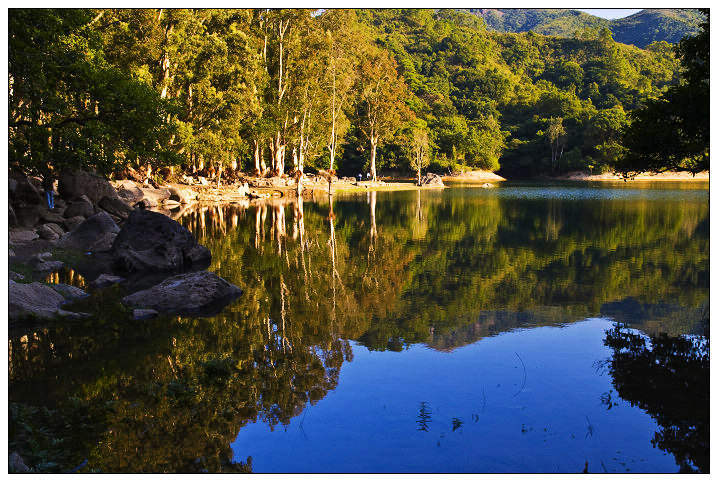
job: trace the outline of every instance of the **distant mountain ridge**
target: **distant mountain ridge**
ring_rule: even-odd
[[[469,9],[470,12],[484,19],[489,29],[501,32],[517,33],[531,31],[538,34],[566,37],[573,37],[576,33],[592,29],[597,31],[605,27],[611,31],[615,41],[643,48],[655,41],[677,42],[686,35],[696,35],[703,17],[698,9],[646,9],[624,18],[609,20],[576,10],[566,9]]]

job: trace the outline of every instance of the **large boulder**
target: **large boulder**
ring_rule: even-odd
[[[146,270],[182,270],[194,265],[200,265],[211,261],[211,254],[207,248],[198,244],[192,233],[175,221],[162,214],[150,211],[140,210],[133,210],[114,242],[111,252],[113,265],[117,270],[127,273]]]
[[[60,174],[58,189],[60,196],[66,199],[71,199],[86,195],[95,206],[102,198],[106,196],[114,198],[118,197],[115,189],[106,178],[98,175],[81,171],[76,171],[72,172],[65,172]]]
[[[16,182],[14,189],[12,189],[12,184],[10,193],[12,201],[19,201],[28,204],[40,204],[44,202],[44,196],[42,193],[28,177],[21,175],[15,175],[9,179]]]
[[[45,214],[49,213],[41,204],[24,204],[15,206],[15,214],[19,225],[27,227],[32,227],[36,225]]]
[[[70,218],[78,216],[81,216],[85,218],[88,218],[95,214],[93,204],[87,198],[83,199],[81,198],[76,201],[69,202],[68,206],[63,214],[65,218]]]
[[[72,231],[85,221],[85,218],[82,216],[75,216],[64,220],[62,226],[68,231]]]
[[[441,177],[439,175],[431,173],[427,173],[426,175],[422,176],[421,181],[421,186],[441,187],[445,187]]]
[[[187,204],[196,198],[196,194],[190,191],[177,188],[172,186],[167,188],[167,189],[170,194],[169,200],[174,200],[181,204]]]
[[[144,198],[144,194],[141,188],[140,188],[132,181],[128,180],[124,180],[117,183],[117,193],[119,198],[129,204],[132,205],[140,201]]]
[[[58,240],[61,235],[54,230],[47,224],[43,224],[38,227],[36,231],[40,238],[44,240]]]
[[[104,251],[110,249],[115,238],[120,231],[120,229],[110,215],[103,211],[90,217],[72,231],[64,236],[58,243],[58,247],[86,252]]]
[[[145,198],[149,197],[155,199],[158,203],[162,203],[165,200],[170,198],[171,193],[168,189],[162,188],[157,189],[153,188],[141,188]]]
[[[20,245],[28,243],[35,240],[39,238],[39,235],[33,230],[14,229],[9,232],[9,245]]]
[[[105,211],[112,215],[116,216],[121,219],[127,219],[132,211],[134,209],[122,199],[118,198],[104,197],[98,202],[98,206]]]
[[[64,210],[54,209],[54,210],[43,213],[40,219],[40,222],[45,223],[51,223],[60,224],[64,222],[65,216],[63,216]]]
[[[139,291],[125,297],[121,301],[126,307],[133,308],[153,309],[161,312],[186,313],[198,312],[207,313],[220,311],[226,304],[243,293],[241,289],[213,273],[201,271],[181,274],[168,278],[159,284],[147,290]]]
[[[12,321],[31,316],[46,319],[51,319],[61,316],[70,316],[74,314],[60,309],[60,307],[65,301],[65,297],[49,286],[39,282],[35,282],[28,284],[16,283],[9,280],[8,303],[8,307],[9,319]]]

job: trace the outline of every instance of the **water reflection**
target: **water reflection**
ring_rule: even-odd
[[[68,406],[79,401],[94,408],[92,433],[78,433],[77,462],[89,457],[87,468],[111,472],[251,471],[250,452],[233,452],[229,443],[253,421],[285,431],[292,422],[304,424],[308,409],[337,389],[341,371],[355,356],[352,343],[376,353],[406,352],[407,347],[420,343],[443,355],[520,327],[561,326],[599,313],[638,327],[678,334],[694,331],[703,304],[708,300],[708,204],[700,199],[680,202],[602,197],[593,200],[523,199],[478,191],[449,190],[440,192],[369,193],[304,200],[269,199],[259,202],[218,206],[196,205],[173,214],[213,253],[210,269],[245,290],[242,299],[212,318],[166,317],[138,323],[118,307],[121,286],[81,301],[78,311],[92,311],[88,305],[103,306],[103,316],[14,335],[9,340],[11,400],[36,405]],[[486,406],[486,393],[481,387],[472,412],[442,418],[442,430],[459,436]],[[421,402],[417,419],[416,402],[425,396],[411,398],[409,419],[420,432],[442,416],[434,402]],[[516,366],[517,380],[507,400],[526,396],[524,354],[511,349],[507,355]]]
[[[673,454],[681,472],[710,473],[710,461],[709,342],[707,337],[670,336],[664,333],[649,338],[618,325],[606,333],[605,343],[614,351],[608,365],[615,389],[619,396],[644,410],[656,420],[662,429],[653,436],[652,442],[654,446]],[[609,410],[612,406],[611,396],[602,400]]]

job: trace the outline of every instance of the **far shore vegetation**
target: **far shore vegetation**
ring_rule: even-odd
[[[9,121],[9,168],[33,175],[79,168],[117,176],[129,168],[156,182],[170,181],[184,174],[207,172],[219,181],[232,171],[272,177],[324,170],[342,176],[377,176],[377,171],[453,173],[479,169],[495,172],[508,179],[559,175],[576,170],[596,174],[616,172],[630,178],[641,172],[685,171],[695,173],[708,170],[709,102],[709,10],[694,13],[701,21],[699,33],[672,44],[660,39],[641,47],[616,42],[609,27],[583,27],[570,36],[546,36],[532,32],[504,33],[489,29],[481,16],[462,10],[326,9],[10,9],[8,13]]]

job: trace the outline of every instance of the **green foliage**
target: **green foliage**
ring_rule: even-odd
[[[33,10],[15,9],[9,15],[9,156],[11,166],[36,173],[49,163],[59,168],[83,166],[109,172],[128,166],[151,168],[150,175],[169,165],[192,171],[212,166],[215,173],[234,168],[263,173],[331,167],[349,176],[370,167],[410,171],[412,158],[400,133],[418,121],[426,131],[435,168],[461,164],[517,177],[588,168],[589,157],[606,167],[619,159],[622,142],[614,127],[598,121],[619,111],[629,113],[678,82],[678,63],[665,40],[652,41],[645,50],[619,43],[613,23],[574,11],[515,9],[500,15],[482,10],[486,23],[476,15],[458,10],[333,10],[179,9]],[[563,118],[565,145],[552,168],[543,134],[549,118]],[[508,31],[545,28],[553,34],[569,28],[581,31],[566,37],[488,32],[485,24]],[[652,16],[692,18],[689,11],[643,11],[639,17]],[[689,42],[681,44],[680,57],[697,49]],[[573,152],[569,163],[559,161],[566,152]]]
[[[12,9],[8,17],[9,53],[9,159],[11,166],[34,174],[49,165],[57,169],[81,167],[95,168],[106,173],[121,167],[127,162],[138,158],[163,156],[160,140],[167,135],[161,123],[167,109],[151,86],[108,63],[105,57],[107,47],[98,31],[92,27],[96,13],[90,10],[39,10]]]
[[[631,123],[626,127],[624,137],[625,154],[616,164],[616,169],[627,177],[644,171],[659,172],[669,170],[686,171],[694,173],[709,169],[710,116],[709,61],[709,11],[705,10],[706,21],[701,26],[701,31],[697,36],[683,39],[675,48],[683,69],[682,82],[678,85],[672,86],[658,98],[649,100],[639,109],[631,113]]]

